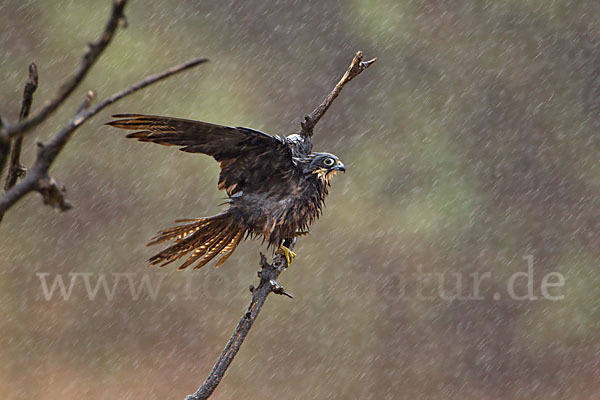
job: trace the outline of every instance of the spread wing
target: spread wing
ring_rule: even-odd
[[[213,157],[220,162],[221,170],[219,177],[218,188],[223,189],[231,196],[240,190],[246,192],[272,192],[280,190],[286,190],[288,185],[299,172],[292,159],[292,151],[284,139],[247,128],[217,125],[199,121],[157,116],[136,114],[118,114],[112,116],[119,119],[106,123],[112,126],[137,132],[128,134],[126,138],[134,138],[140,141],[157,143],[163,145],[181,146],[180,150],[192,153],[203,153]]]

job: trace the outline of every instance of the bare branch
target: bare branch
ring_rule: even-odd
[[[277,283],[277,279],[282,271],[288,266],[284,256],[277,255],[273,260],[273,264],[268,264],[266,259],[261,252],[261,269],[259,273],[260,282],[257,288],[250,286],[252,297],[250,304],[246,312],[240,319],[234,331],[206,380],[194,394],[186,396],[186,400],[203,400],[209,398],[222,379],[227,369],[235,357],[266,300],[267,296],[271,293],[281,294],[291,298],[294,298]],[[306,116],[302,126],[301,136],[311,137],[315,125],[322,117],[345,85],[376,61],[375,58],[365,62],[362,61],[362,52],[358,51],[345,74],[332,91],[311,114]],[[283,244],[291,250],[295,244],[296,238],[290,243]]]
[[[377,60],[376,58],[367,61],[363,61],[363,52],[358,50],[346,72],[330,93],[310,115],[306,115],[304,120],[301,124],[302,129],[300,134],[305,137],[312,137],[314,127],[327,111],[333,102],[337,97],[345,85],[365,70]]]
[[[28,79],[24,88],[23,98],[22,105],[19,117],[21,121],[27,118],[30,111],[34,93],[38,86],[38,74],[37,67],[35,63],[30,63],[28,71]]]
[[[71,137],[75,130],[90,118],[95,115],[109,105],[152,84],[178,73],[208,61],[206,58],[197,58],[187,62],[168,69],[158,74],[146,78],[111,96],[92,108],[88,108],[93,92],[88,92],[88,96],[77,113],[62,130],[55,135],[46,145],[40,145],[36,161],[27,176],[8,191],[0,200],[0,220],[7,210],[19,200],[31,191],[39,191],[44,197],[45,204],[56,205],[62,210],[69,209],[62,206],[66,204],[64,197],[64,190],[55,182],[48,177],[47,173],[51,165]],[[48,184],[57,187],[47,191]]]
[[[114,0],[111,15],[100,38],[96,42],[89,43],[78,70],[60,87],[58,92],[54,98],[46,103],[42,108],[31,117],[13,125],[6,126],[0,134],[0,142],[5,141],[10,138],[22,135],[41,123],[47,118],[68,98],[84,79],[89,71],[112,40],[119,25],[120,21],[124,21],[124,10],[127,0]]]
[[[277,278],[287,266],[286,258],[280,255],[276,255],[273,260],[273,264],[269,264],[265,256],[261,252],[261,270],[257,272],[260,279],[258,287],[249,286],[252,293],[252,298],[247,310],[242,316],[229,340],[206,380],[195,393],[186,397],[186,400],[203,400],[208,398],[216,388],[222,379],[226,371],[235,357],[270,293],[285,295],[291,298],[292,296],[283,289],[277,282]],[[292,251],[296,241],[295,239],[290,243],[283,244]]]
[[[160,73],[148,77],[130,86],[124,90],[113,95],[89,111],[93,114],[90,117],[103,109],[107,106],[135,92],[170,76],[186,70],[209,61],[207,58],[196,58],[187,62],[170,68]]]
[[[20,164],[20,157],[23,139],[24,137],[20,136],[15,139],[11,154],[11,158],[7,176],[4,189],[9,190],[16,182],[18,178],[22,178],[25,174],[26,170],[24,166]],[[28,79],[24,88],[22,103],[19,119],[21,121],[25,120],[29,114],[33,98],[33,95],[38,86],[38,75],[36,63],[31,63],[29,66],[29,72]]]

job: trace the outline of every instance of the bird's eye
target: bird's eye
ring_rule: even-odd
[[[327,158],[323,161],[324,165],[328,166],[332,166],[334,164],[334,160],[331,158]]]

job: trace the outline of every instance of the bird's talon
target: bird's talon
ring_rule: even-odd
[[[281,245],[279,249],[278,253],[284,256],[286,260],[286,267],[289,267],[293,261],[296,256],[296,253],[295,253],[285,246]]]

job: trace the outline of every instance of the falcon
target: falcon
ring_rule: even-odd
[[[216,267],[221,266],[232,254],[242,239],[250,237],[259,237],[277,252],[285,256],[288,266],[296,255],[284,245],[298,236],[307,233],[312,222],[320,216],[332,177],[339,171],[345,172],[345,166],[336,155],[326,153],[312,152],[312,142],[310,137],[297,134],[281,137],[242,127],[232,127],[191,120],[159,116],[136,114],[117,114],[107,125],[136,132],[126,134],[127,138],[164,145],[179,146],[182,152],[207,154],[220,163],[218,189],[226,191],[228,198],[227,209],[213,217],[177,220],[180,225],[159,232],[147,245],[152,245],[172,241],[171,245],[149,259],[149,264],[164,266],[182,258],[187,257],[178,269],[182,270],[193,265],[197,270],[218,256]]]

